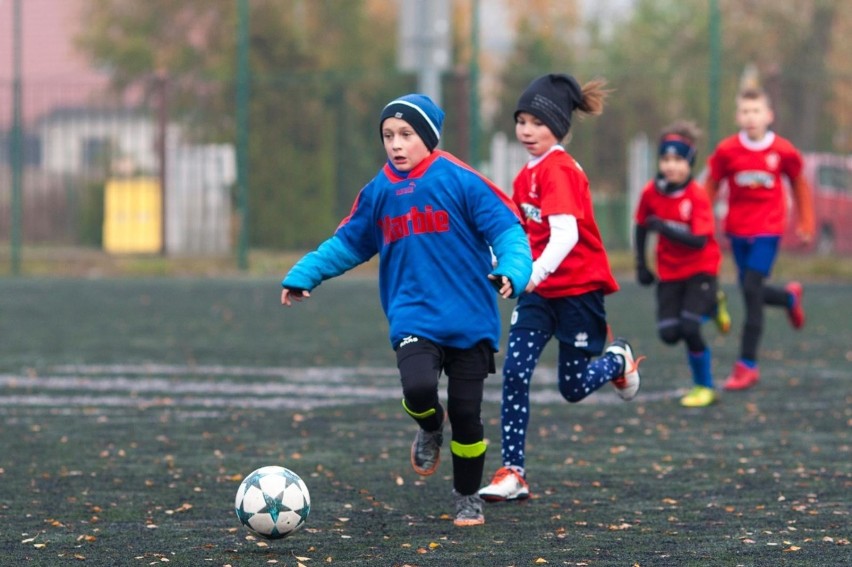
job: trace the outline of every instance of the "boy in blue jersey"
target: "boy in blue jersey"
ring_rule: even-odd
[[[455,526],[483,525],[482,502],[477,493],[482,477],[486,450],[480,413],[485,377],[495,371],[494,355],[499,341],[500,321],[494,289],[504,298],[516,297],[524,289],[532,271],[531,254],[516,206],[495,185],[449,153],[438,149],[444,112],[423,94],[408,94],[388,103],[380,115],[380,133],[388,160],[376,176],[362,188],[348,216],[340,224],[332,237],[297,262],[282,281],[281,303],[286,306],[311,296],[311,291],[323,281],[339,275],[379,254],[380,258],[379,289],[382,306],[389,321],[391,344],[396,352],[403,393],[403,408],[419,425],[411,451],[411,465],[423,477],[434,473],[439,463],[446,412],[452,428],[453,493],[456,507]],[[440,373],[447,374],[447,410],[439,401],[438,389]]]

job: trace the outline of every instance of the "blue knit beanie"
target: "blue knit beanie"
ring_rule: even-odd
[[[441,130],[444,117],[444,112],[427,96],[423,94],[408,94],[392,101],[386,105],[382,111],[380,121],[380,136],[383,123],[388,118],[393,117],[401,119],[410,124],[429,150],[430,152],[435,149],[440,139]]]

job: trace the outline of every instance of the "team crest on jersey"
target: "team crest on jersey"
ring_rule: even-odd
[[[691,201],[687,199],[683,199],[678,207],[681,220],[690,220],[693,206]]]
[[[540,208],[528,203],[522,203],[520,207],[526,219],[538,223],[542,222],[541,212]]]
[[[777,170],[780,163],[780,155],[776,152],[771,152],[766,155],[765,160],[767,168],[771,170]]]
[[[414,192],[416,185],[412,180],[407,186],[397,189],[395,193],[398,196],[406,194],[410,194]]]
[[[583,348],[588,347],[588,334],[585,332],[579,332],[575,335],[574,346],[578,348]]]
[[[537,185],[536,174],[532,172],[531,179],[531,186],[529,192],[529,197],[535,199],[539,198],[537,191]]]

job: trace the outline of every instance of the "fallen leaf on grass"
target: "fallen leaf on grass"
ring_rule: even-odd
[[[543,558],[540,557],[535,560],[536,565],[537,564],[545,564],[549,562]]]
[[[798,551],[802,548],[798,546],[791,546],[783,550],[785,552],[793,552]]]

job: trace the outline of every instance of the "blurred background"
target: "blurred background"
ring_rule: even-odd
[[[532,78],[547,72],[570,72],[582,82],[604,76],[613,91],[603,115],[576,123],[568,148],[589,174],[600,227],[610,250],[628,249],[633,198],[654,171],[656,136],[674,119],[693,119],[703,128],[699,164],[719,139],[734,132],[734,96],[742,85],[760,85],[770,93],[776,109],[775,129],[806,153],[820,235],[815,245],[797,252],[831,254],[852,252],[850,175],[852,148],[852,3],[841,0],[238,0],[0,0],[0,274],[20,274],[26,258],[45,250],[94,251],[119,257],[215,258],[244,270],[249,268],[249,251],[295,251],[313,247],[331,234],[361,188],[385,161],[378,134],[378,114],[389,99],[416,90],[433,96],[447,112],[442,147],[482,170],[508,192],[514,174],[527,157],[514,144],[513,112],[518,95]]]

